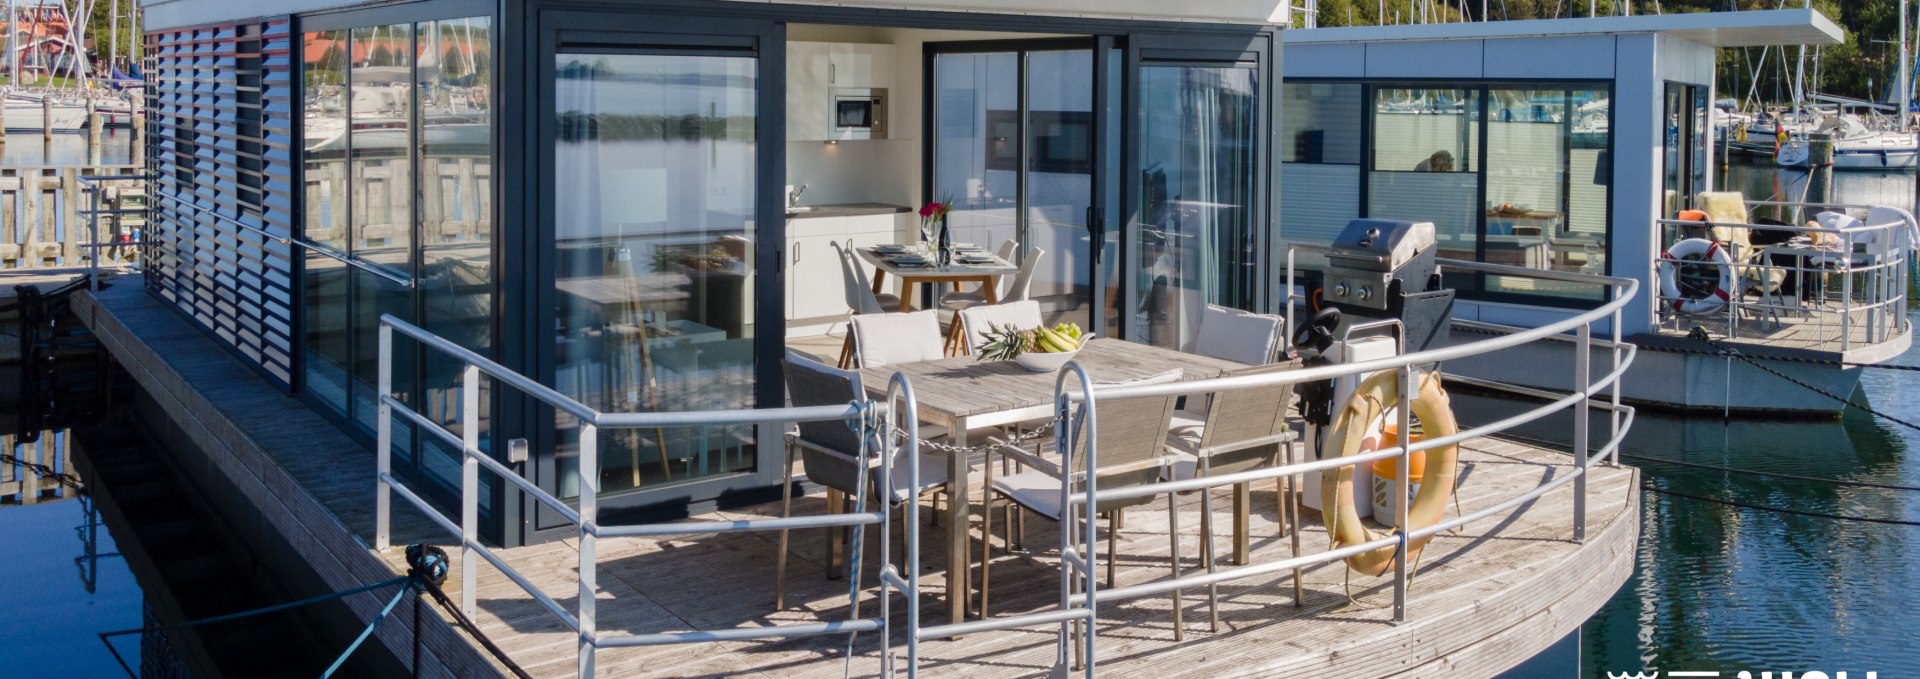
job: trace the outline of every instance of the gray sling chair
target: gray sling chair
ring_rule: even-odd
[[[1293,392],[1292,385],[1282,384],[1215,392],[1209,395],[1205,421],[1195,422],[1178,417],[1166,440],[1175,461],[1170,465],[1176,479],[1234,473],[1274,467],[1289,461],[1295,436],[1285,419]],[[1279,519],[1283,535],[1290,534],[1293,557],[1300,555],[1299,508],[1293,498],[1292,477],[1279,478]],[[1212,489],[1202,491],[1202,556],[1209,574],[1217,571],[1213,532]],[[1234,485],[1234,525],[1236,538],[1246,536],[1250,501],[1248,483]],[[1262,374],[1297,369],[1297,364],[1285,363],[1236,370],[1231,376]],[[1211,630],[1218,632],[1218,589],[1208,586]],[[1235,563],[1246,563],[1245,544],[1235,539]],[[1299,605],[1301,597],[1300,570],[1294,569],[1295,604]]]
[[[787,432],[781,517],[792,516],[793,460],[796,450],[800,455],[807,480],[828,489],[827,503],[829,512],[844,512],[847,496],[857,496],[860,482],[868,482],[870,497],[878,498],[884,486],[877,461],[870,463],[863,475],[860,470],[860,436],[843,420],[798,423],[797,430]],[[788,348],[784,362],[790,398],[795,407],[844,404],[866,397],[859,373],[830,367],[804,352]],[[908,468],[900,448],[893,462],[895,496],[888,499],[888,509],[897,509],[923,495],[944,491],[948,476],[943,458],[922,452],[918,488],[907,488]],[[789,530],[781,530],[776,567],[775,610],[784,609],[786,566],[789,548]],[[833,530],[828,578],[839,577],[846,528]],[[903,549],[906,526],[903,521],[900,525]]]
[[[992,520],[995,496],[1001,498],[1007,516],[1009,548],[1015,540],[1014,507],[1033,514],[1061,523],[1066,513],[1060,505],[1060,487],[1071,476],[1077,489],[1083,488],[1086,471],[1084,423],[1073,456],[1075,467],[1071,472],[1061,469],[1058,456],[1040,456],[1018,447],[1004,444],[990,448],[986,474],[987,501],[983,510],[981,602],[981,617],[987,617],[989,608]],[[1109,490],[1160,482],[1172,458],[1166,456],[1166,433],[1171,423],[1176,397],[1108,399],[1096,401],[1096,429],[1099,460],[1095,472],[1099,489]],[[1124,509],[1153,503],[1153,497],[1098,502],[1092,513],[1108,517],[1107,578],[1110,587],[1116,576],[1117,517]],[[1180,574],[1178,503],[1168,500],[1172,574]],[[1030,470],[996,478],[992,458],[995,454],[1014,459]],[[1176,641],[1184,637],[1180,591],[1172,592]],[[1137,385],[1178,381],[1182,372],[1177,370],[1127,383]]]

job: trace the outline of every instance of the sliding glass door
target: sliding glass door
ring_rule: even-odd
[[[1141,50],[1133,115],[1137,151],[1129,204],[1132,217],[1128,268],[1132,273],[1132,314],[1126,332],[1127,339],[1175,349],[1191,349],[1207,304],[1260,311],[1267,303],[1268,247],[1266,174],[1262,160],[1267,152],[1260,51],[1207,59],[1185,51],[1161,59],[1151,48]]]
[[[933,200],[950,201],[955,207],[949,218],[956,240],[998,250],[1010,242],[1023,246],[1015,250],[1020,259],[1035,258],[1029,296],[1041,303],[1047,322],[1074,322],[1095,330],[1095,314],[1106,294],[1097,288],[1099,256],[1094,243],[1107,247],[1097,197],[1104,194],[1096,183],[1108,176],[1100,164],[1113,156],[1099,145],[1101,107],[1096,107],[1096,42],[1090,39],[951,43],[931,45],[928,196]]]
[[[550,71],[547,146],[551,281],[545,292],[551,312],[541,327],[551,340],[549,385],[601,412],[622,413],[753,408],[764,400],[756,309],[756,249],[767,213],[779,224],[779,199],[765,200],[763,138],[769,135],[768,91],[757,35],[630,33],[587,29],[560,33],[544,67]],[[598,434],[598,491],[631,496],[612,506],[651,504],[718,491],[690,490],[688,484],[726,480],[744,485],[761,466],[754,426],[604,430]],[[586,492],[579,475],[581,423],[569,414],[552,412],[551,487],[564,499]]]

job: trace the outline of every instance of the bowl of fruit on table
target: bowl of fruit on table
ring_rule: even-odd
[[[1010,326],[992,325],[984,335],[984,342],[975,349],[980,360],[1010,360],[1033,372],[1048,372],[1057,370],[1071,360],[1093,335],[1083,333],[1077,323],[1060,323],[1050,328],[1044,326],[1026,329]]]

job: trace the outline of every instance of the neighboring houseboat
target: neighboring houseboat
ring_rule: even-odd
[[[1651,270],[1651,235],[1613,236],[1614,214],[1657,214],[1660,102],[1705,102],[1716,45],[1830,40],[1832,23],[1808,11],[1514,24],[1546,38],[1355,42],[1328,31],[1326,58],[1283,54],[1289,7],[1275,0],[846,3],[280,0],[242,8],[224,0],[176,0],[147,7],[149,168],[154,176],[144,289],[86,294],[80,310],[187,434],[219,445],[209,464],[262,512],[337,590],[392,575],[406,541],[460,535],[455,591],[468,617],[537,674],[842,674],[841,640],[790,642],[769,621],[819,633],[870,630],[850,659],[893,637],[845,601],[873,593],[791,574],[797,606],[766,607],[774,543],[761,535],[681,541],[643,522],[721,515],[693,530],[764,530],[794,468],[785,448],[788,346],[835,348],[849,309],[879,311],[850,247],[919,241],[913,207],[940,201],[960,242],[1025,244],[1026,294],[1052,322],[1078,323],[1123,357],[1197,353],[1217,307],[1289,313],[1288,244],[1323,242],[1355,216],[1408,217],[1442,224],[1437,245],[1463,310],[1561,313],[1538,334],[1583,328],[1612,314],[1653,317],[1648,286],[1604,273]],[[1160,674],[1495,674],[1571,635],[1631,574],[1639,528],[1637,471],[1606,462],[1630,424],[1632,409],[1599,400],[1611,382],[1600,368],[1582,389],[1576,421],[1610,412],[1610,441],[1550,451],[1467,432],[1460,447],[1477,492],[1421,537],[1369,532],[1354,513],[1303,526],[1291,486],[1256,504],[1294,544],[1292,562],[1250,553],[1248,483],[1242,481],[1235,578],[1191,586],[1189,602],[1230,580],[1218,636],[1187,642],[1180,588],[1155,579],[1216,568],[1184,565],[1178,515],[1210,493],[1162,493],[1172,551],[1113,588],[1114,509],[1104,553],[1062,551],[1060,561],[1108,566],[1101,597],[1070,601],[1065,565],[998,554],[1000,618],[987,615],[987,559],[974,577],[970,482],[969,403],[1006,395],[990,386],[949,391],[945,538],[919,540],[930,527],[860,512],[787,524],[811,556],[828,521],[875,516],[873,529],[905,528],[911,564],[880,573],[916,612],[943,591],[945,615],[890,622],[896,635],[926,633],[926,661],[961,675],[1066,671],[1069,619],[1131,634],[1070,664]],[[1513,196],[1484,211],[1495,135],[1555,172],[1594,180],[1573,194],[1512,174]],[[457,675],[497,669],[436,615],[423,651]],[[1262,451],[1298,451],[1285,411],[1270,407]],[[1441,50],[1422,70],[1374,69],[1374,52]],[[1689,138],[1675,151],[1678,195],[1706,171]],[[1060,629],[1013,649],[1008,609]],[[1048,394],[992,412],[1010,425],[1050,413]],[[1365,554],[1370,572],[1347,589],[1341,559]],[[1431,249],[1392,265],[1425,282]],[[388,650],[408,649],[404,623],[378,629]],[[932,284],[899,287],[895,304],[935,298]],[[1165,425],[1136,445],[1160,465]],[[1496,339],[1446,354],[1462,358],[1519,343]],[[1541,129],[1482,128],[1488,112]],[[733,639],[689,654],[656,644]],[[1601,61],[1558,72],[1570,48]],[[1402,135],[1384,146],[1334,128]],[[848,419],[834,397],[810,419]],[[870,393],[855,392],[856,417],[876,412]],[[1647,148],[1645,157],[1611,160],[1614,148]],[[688,419],[636,426],[636,413]],[[943,585],[919,568],[941,557]],[[1551,228],[1572,240],[1525,241]],[[194,351],[218,343],[238,360]]]
[[[1616,332],[1643,348],[1624,396],[1632,401],[1707,411],[1838,413],[1844,405],[1794,383],[1795,379],[1843,397],[1854,391],[1861,365],[1896,357],[1911,341],[1903,305],[1913,221],[1903,210],[1765,204],[1771,195],[1696,205],[1714,187],[1715,139],[1707,124],[1714,85],[1714,48],[1840,42],[1844,35],[1836,25],[1808,9],[1733,13],[1324,29],[1286,33],[1281,235],[1292,243],[1325,243],[1348,219],[1360,216],[1428,220],[1437,224],[1442,257],[1637,278],[1646,283]],[[1541,325],[1603,300],[1600,287],[1462,272],[1447,278],[1460,295],[1453,312],[1459,341]],[[1536,368],[1570,361],[1570,345],[1545,345],[1450,363],[1448,372],[1524,385],[1566,388],[1565,375]],[[1805,226],[1828,209],[1863,221],[1847,229]],[[1724,245],[1729,261],[1715,265],[1691,250],[1713,243]],[[1674,219],[1691,207],[1707,210],[1715,229]],[[1696,325],[1708,330],[1712,343],[1687,337]]]

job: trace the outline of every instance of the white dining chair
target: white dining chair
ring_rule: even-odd
[[[1039,303],[1033,299],[997,304],[975,306],[959,310],[954,326],[962,328],[961,335],[963,339],[958,353],[965,354],[986,341],[985,334],[995,325],[1026,329],[1039,327],[1044,324]]]
[[[998,291],[996,303],[1006,303],[1029,299],[1032,277],[1039,262],[1047,252],[1040,247],[1028,247],[1016,273]],[[985,286],[972,290],[947,292],[938,299],[941,306],[956,313],[967,308],[988,303]],[[967,353],[963,334],[957,317],[955,323],[949,326],[947,345],[954,355]],[[1010,262],[1014,261],[1019,250],[1018,242],[1010,240],[1002,244],[999,257]]]
[[[837,241],[832,241],[831,245],[836,251],[842,267],[845,301],[852,315],[884,313],[899,308],[900,300],[898,296],[890,293],[876,293],[870,280],[854,252]],[[837,367],[845,368],[850,365],[854,343],[853,334],[850,329],[843,344]]]
[[[857,314],[850,319],[854,357],[859,367],[876,367],[939,359],[944,357],[943,343],[936,309],[914,312]]]
[[[1236,362],[1252,366],[1265,365],[1277,361],[1285,320],[1279,316],[1259,314],[1210,304],[1204,309],[1199,329],[1192,351],[1203,356]]]

